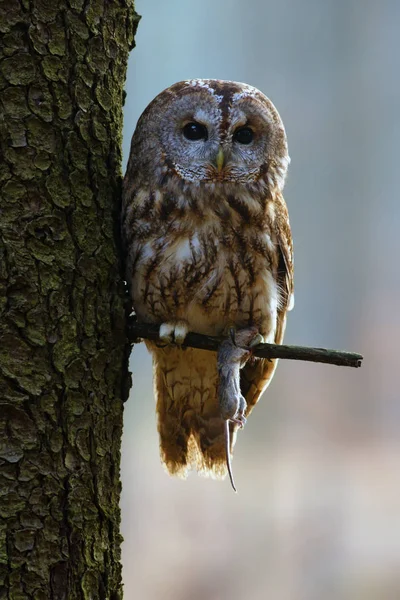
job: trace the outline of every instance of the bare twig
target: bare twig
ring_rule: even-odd
[[[257,357],[269,359],[277,358],[295,360],[299,360],[359,368],[364,357],[359,354],[329,349],[287,345],[265,344],[260,344],[253,349],[253,355]],[[183,346],[213,351],[217,351],[223,339],[195,333],[189,333],[186,338]],[[132,343],[139,341],[138,338],[143,338],[155,341],[159,341],[159,326],[155,325],[140,323],[133,321],[129,327],[129,336]]]

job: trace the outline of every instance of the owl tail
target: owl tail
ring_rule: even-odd
[[[205,351],[188,349],[184,350],[171,350],[167,361],[170,366],[174,361],[173,352],[183,353],[175,372],[182,374],[182,380],[172,382],[169,378],[171,371],[163,368],[163,361],[159,354],[155,359],[155,367],[154,378],[157,403],[158,429],[160,437],[160,446],[161,458],[169,474],[186,478],[190,470],[197,470],[201,475],[221,479],[227,475],[226,460],[224,422],[221,416],[217,396],[217,380],[215,356]],[[206,353],[207,365],[206,371],[200,381],[193,372],[184,374],[185,368],[193,359],[200,363],[203,357],[197,353]],[[230,423],[231,433],[231,454],[235,441],[237,427]],[[201,391],[196,384],[204,386]],[[211,356],[213,360],[210,365]]]

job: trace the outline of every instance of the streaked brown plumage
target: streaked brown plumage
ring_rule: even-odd
[[[159,329],[164,339],[181,342],[188,330],[211,335],[225,334],[230,327],[243,328],[254,324],[267,342],[282,343],[287,311],[291,308],[293,293],[292,241],[287,210],[282,193],[289,158],[284,127],[274,106],[261,92],[244,84],[214,80],[191,80],[176,84],[157,96],[140,118],[134,135],[123,190],[122,234],[125,246],[126,274],[134,309],[140,322],[165,324]],[[219,410],[216,354],[201,350],[146,342],[153,356],[161,455],[169,473],[185,476],[190,468],[219,477],[226,475],[223,420]],[[241,390],[247,402],[247,417],[272,377],[277,362],[251,359],[241,371]],[[237,426],[231,423],[232,451]]]

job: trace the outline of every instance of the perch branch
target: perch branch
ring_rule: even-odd
[[[266,343],[260,344],[254,348],[253,355],[257,357],[269,359],[277,358],[284,359],[309,361],[357,368],[361,366],[363,356],[359,354],[329,349],[287,345],[279,345]],[[155,325],[140,323],[134,321],[129,324],[129,336],[132,343],[139,341],[139,337],[154,341],[159,341],[159,326]],[[213,351],[217,351],[223,339],[195,333],[189,333],[186,338],[183,346]]]

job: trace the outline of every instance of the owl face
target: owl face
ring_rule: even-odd
[[[256,89],[245,84],[218,80],[189,80],[175,84],[157,96],[142,115],[132,141],[132,151],[140,163],[140,156],[145,157],[147,164],[162,165],[160,173],[156,168],[153,174],[157,183],[169,173],[175,173],[183,182],[220,184],[227,183],[245,183],[265,181],[282,189],[289,161],[285,131],[279,115],[271,101]]]

